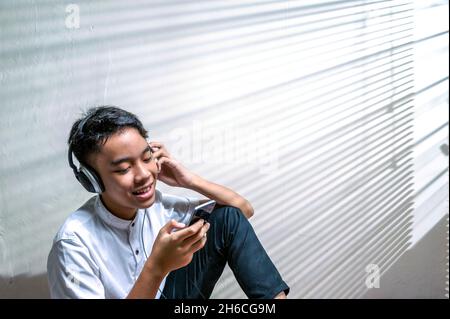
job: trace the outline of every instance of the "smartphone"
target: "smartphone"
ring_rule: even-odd
[[[212,200],[208,201],[195,207],[190,222],[189,221],[189,226],[195,223],[196,222],[200,219],[204,219],[206,223],[209,219],[210,215],[216,205],[216,201]]]

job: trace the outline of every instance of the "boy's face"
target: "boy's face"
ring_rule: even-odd
[[[109,210],[119,217],[126,219],[130,219],[134,217],[137,208],[146,208],[150,206],[154,203],[155,195],[155,189],[158,172],[158,168],[155,159],[152,157],[151,150],[145,138],[143,138],[135,128],[127,128],[122,131],[111,136],[101,148],[101,151],[92,155],[89,159],[90,163],[100,176],[105,186],[105,190],[102,194],[102,199]]]

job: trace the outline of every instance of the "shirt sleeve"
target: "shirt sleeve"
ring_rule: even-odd
[[[49,285],[51,298],[72,298],[76,299],[81,298],[91,299],[98,298],[105,298],[105,293],[103,285],[99,278],[99,270],[91,258],[88,249],[76,239],[63,239],[55,242],[51,250],[48,258],[47,267]]]
[[[162,203],[166,212],[166,220],[174,219],[182,223],[187,224],[191,218],[191,216],[196,206],[198,206],[201,200],[197,198],[178,196],[166,194],[162,194]]]

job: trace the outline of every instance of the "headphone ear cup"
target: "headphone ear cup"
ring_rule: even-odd
[[[84,165],[80,165],[79,173],[77,174],[77,178],[81,184],[85,187],[86,190],[93,193],[102,193],[105,189],[103,184],[100,178],[94,170]]]
[[[77,179],[84,188],[88,191],[94,193],[96,193],[94,185],[90,182],[89,178],[84,173],[80,171],[76,176]]]

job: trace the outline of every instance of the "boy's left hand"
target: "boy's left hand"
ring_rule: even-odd
[[[158,142],[150,142],[149,145],[152,149],[153,155],[157,160],[158,170],[159,170],[158,179],[159,180],[171,186],[178,187],[189,188],[192,184],[194,174],[189,171],[184,167],[177,161],[173,159],[163,144]]]

